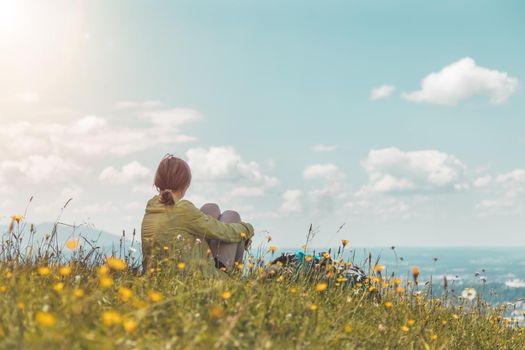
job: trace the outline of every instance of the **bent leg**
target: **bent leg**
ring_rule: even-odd
[[[228,248],[228,252],[227,256],[234,262],[242,262],[245,248],[245,241],[240,241],[242,242],[228,244],[232,248]],[[228,210],[223,212],[219,218],[220,221],[227,223],[241,223],[241,218],[239,212]]]
[[[202,212],[208,215],[213,217],[218,220],[221,214],[221,213],[220,209],[218,205],[214,203],[205,203],[200,209]]]
[[[237,243],[227,243],[214,239],[207,239],[207,242],[211,251],[212,255],[216,261],[216,265],[223,265],[227,270],[231,270],[234,266],[234,262],[241,262],[244,254],[244,241]],[[211,216],[220,221],[226,223],[240,223],[241,219],[238,212],[229,210],[224,211],[222,214],[218,205],[214,203],[207,203],[202,206],[200,210],[204,213]],[[218,261],[222,264],[217,264]]]
[[[200,209],[202,212],[218,220],[221,214],[221,213],[220,209],[218,205],[214,203],[205,203]],[[221,241],[214,239],[206,239],[206,241],[210,249],[211,253],[214,258],[216,262],[216,266],[218,267],[217,261],[218,257],[219,243]]]

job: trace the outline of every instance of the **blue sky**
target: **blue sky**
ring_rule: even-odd
[[[278,246],[302,245],[309,223],[319,229],[313,245],[334,245],[343,237],[358,245],[524,245],[521,228],[525,222],[525,103],[523,85],[525,74],[522,14],[525,6],[520,1],[442,1],[434,3],[413,1],[150,1],[53,1],[44,5],[33,2],[0,0],[0,90],[0,126],[6,138],[0,149],[0,219],[6,222],[11,214],[22,211],[30,194],[35,196],[27,219],[37,222],[54,220],[64,200],[74,198],[64,215],[65,221],[89,223],[115,233],[139,227],[146,200],[152,195],[151,181],[158,160],[168,151],[190,161],[196,177],[187,197],[197,205],[214,200],[226,209],[238,208],[244,218],[254,223],[259,241],[270,231]]]

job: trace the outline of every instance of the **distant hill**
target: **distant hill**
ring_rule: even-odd
[[[68,239],[73,238],[77,238],[84,237],[80,241],[82,245],[86,245],[85,239],[96,246],[101,248],[106,251],[111,251],[112,248],[119,249],[123,235],[117,235],[86,225],[81,225],[73,227],[68,224],[57,224],[57,238],[59,246],[63,246]],[[54,223],[46,222],[45,223],[35,224],[35,240],[40,241],[44,239],[45,235],[50,235],[53,231]],[[22,245],[26,245],[29,238],[30,224],[22,223],[19,230],[23,233]],[[126,232],[124,243],[127,250],[130,247],[133,239],[132,232]],[[140,233],[137,232],[133,246],[140,251]],[[9,227],[3,226],[0,231],[3,234],[7,233]],[[16,233],[16,225],[15,230]]]

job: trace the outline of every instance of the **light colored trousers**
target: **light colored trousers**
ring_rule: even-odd
[[[235,262],[242,262],[245,248],[245,242],[243,241],[236,243],[228,243],[213,239],[208,239],[207,242],[214,258],[221,262],[229,272],[233,267]],[[230,210],[227,210],[221,213],[221,211],[218,205],[214,203],[206,203],[199,209],[204,213],[224,223],[241,223],[241,218],[238,212]]]

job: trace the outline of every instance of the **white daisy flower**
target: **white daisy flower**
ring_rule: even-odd
[[[467,288],[463,290],[462,295],[463,298],[473,301],[471,300],[475,299],[476,295],[477,294],[475,289],[473,288]]]

